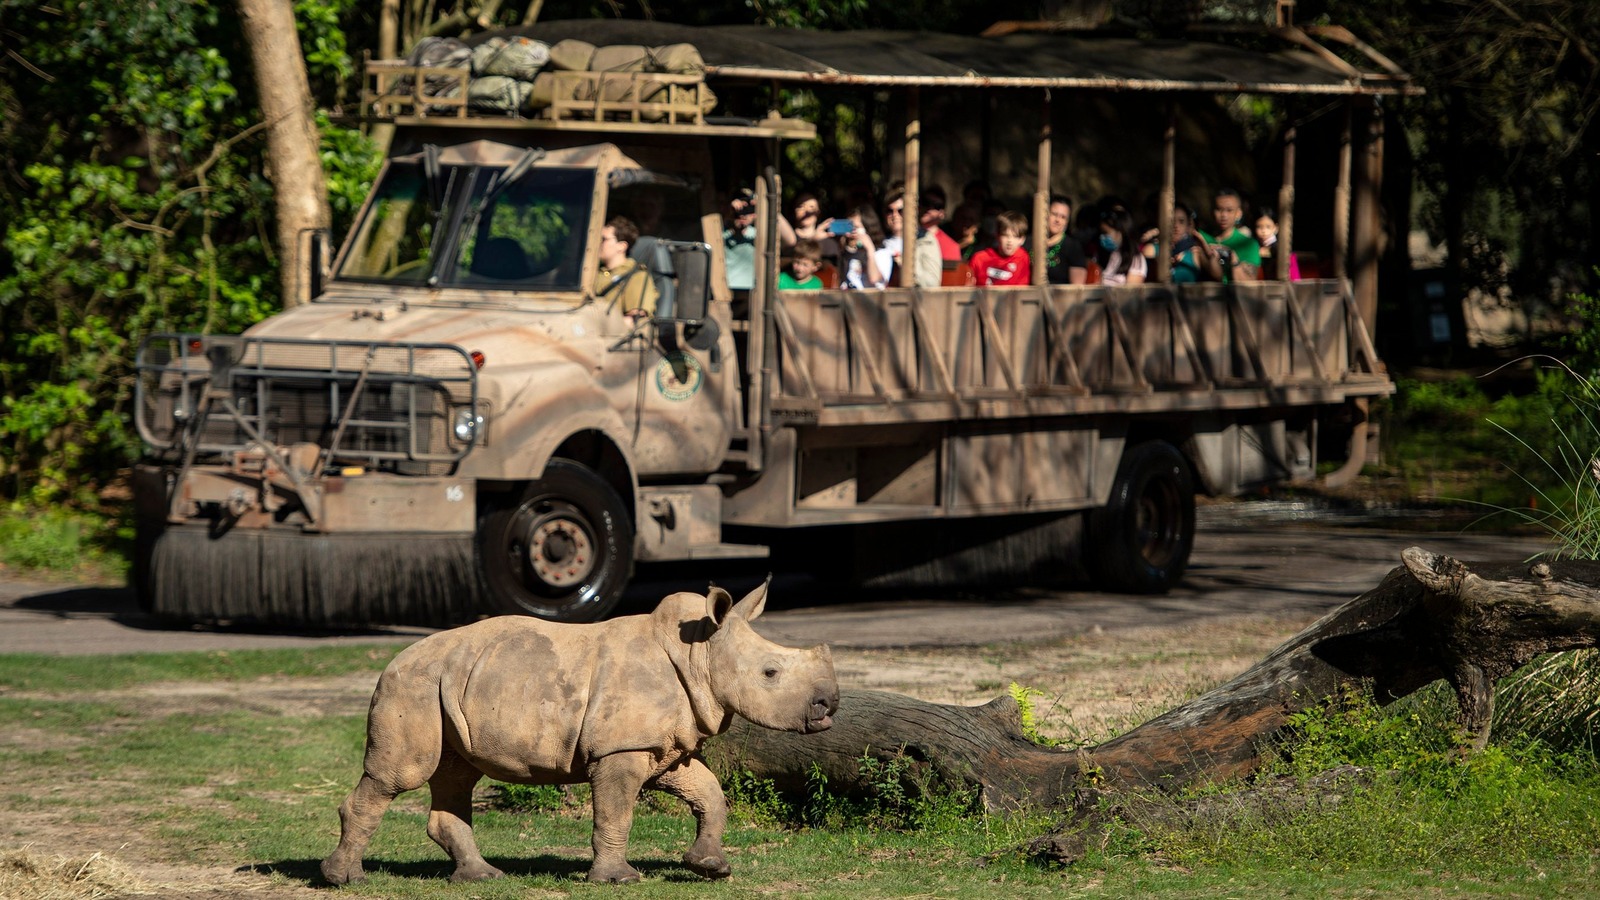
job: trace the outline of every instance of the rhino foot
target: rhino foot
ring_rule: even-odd
[[[720,855],[699,856],[691,852],[684,854],[683,861],[686,867],[696,874],[708,879],[720,879],[729,877],[731,871],[727,859]]]
[[[359,860],[351,864],[340,860],[336,854],[323,861],[320,867],[323,877],[332,885],[342,885],[358,883],[364,881],[366,877]]]
[[[587,881],[591,883],[636,883],[642,880],[642,874],[625,862],[620,864],[601,865],[597,863],[592,867],[587,876]]]
[[[476,862],[458,865],[449,880],[453,883],[461,883],[497,879],[505,876],[501,870],[481,860]]]

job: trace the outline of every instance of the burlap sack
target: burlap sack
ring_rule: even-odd
[[[590,69],[592,59],[596,51],[595,45],[574,39],[565,39],[549,47],[549,68],[568,71],[585,71]]]

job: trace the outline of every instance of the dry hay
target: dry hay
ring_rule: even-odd
[[[29,844],[21,848],[0,853],[0,897],[9,900],[81,900],[155,894],[156,888],[136,876],[127,866],[97,851],[86,859],[36,853]]]

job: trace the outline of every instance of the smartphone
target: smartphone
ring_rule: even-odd
[[[851,221],[847,219],[845,220],[836,220],[831,223],[829,229],[830,233],[843,236],[853,233],[855,229],[855,224]]]

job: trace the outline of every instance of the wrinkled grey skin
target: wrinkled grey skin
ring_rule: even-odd
[[[805,650],[773,644],[748,625],[764,608],[768,586],[762,585],[736,604],[723,589],[668,595],[653,613],[584,625],[560,624],[518,616],[499,617],[429,636],[397,655],[381,676],[370,707],[363,777],[339,809],[342,827],[340,844],[320,868],[330,883],[343,884],[363,879],[362,853],[396,795],[429,784],[433,798],[426,831],[456,862],[452,882],[494,878],[504,874],[482,859],[471,830],[472,787],[485,775],[509,783],[542,784],[592,783],[594,813],[592,882],[637,882],[641,876],[625,859],[635,802],[642,788],[660,789],[686,801],[697,819],[697,838],[684,856],[685,865],[707,878],[725,877],[730,870],[721,848],[727,808],[720,784],[698,754],[705,740],[728,729],[734,713],[765,727],[807,733],[828,729],[839,700],[830,652],[825,645]]]

